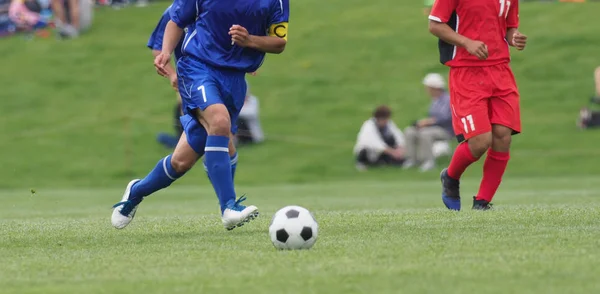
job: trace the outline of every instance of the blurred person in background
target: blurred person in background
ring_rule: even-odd
[[[380,106],[375,109],[372,117],[363,123],[358,134],[356,143],[353,150],[357,162],[355,167],[359,170],[365,170],[369,167],[387,165],[400,166],[403,164],[405,151],[404,146],[404,136],[402,132],[391,119],[391,109],[387,106]]]
[[[49,0],[12,0],[8,11],[10,20],[16,25],[16,30],[21,31],[32,31],[44,28],[50,24],[51,13]]]
[[[51,5],[55,18],[55,23],[59,36],[65,38],[75,38],[90,27],[92,22],[94,2],[91,0],[51,0]]]
[[[583,107],[580,111],[580,115],[577,124],[578,127],[582,129],[595,128],[600,128],[600,67],[597,67],[594,73],[595,91],[594,97],[593,95],[590,100],[589,106]]]
[[[406,160],[403,165],[403,168],[408,169],[420,164],[420,170],[424,172],[435,168],[435,160],[434,147],[436,142],[444,142],[448,147],[448,141],[452,139],[454,135],[450,102],[450,97],[446,89],[445,79],[440,74],[434,73],[430,73],[425,76],[423,83],[428,94],[432,98],[427,117],[416,121],[412,126],[406,128],[404,133],[406,140]]]
[[[235,138],[236,145],[255,144],[264,141],[264,134],[260,123],[259,114],[259,102],[257,97],[251,94],[250,88],[246,80],[247,90],[244,104],[240,112],[237,123],[238,128],[237,133],[234,138]],[[251,74],[255,76],[255,73]]]

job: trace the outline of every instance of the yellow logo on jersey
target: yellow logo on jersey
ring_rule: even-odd
[[[288,28],[288,24],[287,22],[283,22],[283,23],[274,24],[270,26],[269,31],[269,36],[277,37],[285,39],[287,41]]]

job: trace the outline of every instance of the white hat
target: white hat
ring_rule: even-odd
[[[445,81],[443,77],[439,74],[435,73],[428,73],[423,80],[423,84],[426,86],[433,88],[440,89],[444,89],[445,87]]]

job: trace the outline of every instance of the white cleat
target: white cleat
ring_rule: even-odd
[[[249,222],[253,220],[259,216],[258,208],[253,205],[245,207],[236,205],[235,207],[225,209],[222,216],[222,222],[224,226],[227,230],[232,230],[237,227],[240,227]],[[242,210],[236,210],[241,209]]]
[[[132,186],[140,180],[138,179],[134,179],[128,183],[121,201],[113,206],[114,208],[111,219],[112,224],[114,228],[121,229],[125,228],[132,220],[134,216],[137,209],[137,205],[135,206],[130,202],[128,201],[130,194]]]

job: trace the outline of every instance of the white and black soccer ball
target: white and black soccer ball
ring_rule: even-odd
[[[310,249],[316,242],[318,234],[318,225],[312,214],[305,208],[298,206],[286,206],[275,213],[273,217],[269,228],[269,232],[273,245],[278,249],[286,249],[290,250],[303,249]]]

